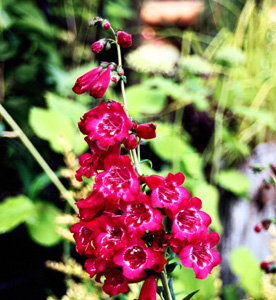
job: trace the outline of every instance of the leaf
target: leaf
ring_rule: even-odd
[[[89,109],[88,107],[80,103],[76,102],[70,100],[49,92],[49,93],[46,94],[46,100],[49,108],[52,110],[63,114],[69,118],[73,121],[76,128],[78,128],[77,124],[80,120],[80,119]]]
[[[135,85],[126,89],[126,96],[128,100],[128,108],[130,115],[134,117],[138,117],[146,112],[148,114],[156,114],[160,112],[164,106],[166,98],[166,96],[163,92],[158,89],[154,89],[147,86],[141,85]]]
[[[141,164],[142,164],[146,162],[149,164],[150,168],[154,167],[152,165],[152,161],[148,159],[143,159],[145,160],[141,160],[140,163]]]
[[[191,293],[181,300],[188,300],[192,298],[199,290],[199,289]]]
[[[55,217],[59,215],[58,209],[53,205],[49,204],[45,202],[38,202],[35,207],[35,213],[33,218],[27,220],[26,224],[30,235],[33,240],[40,245],[48,247],[53,246],[60,242],[61,238],[55,231],[56,224],[54,222]]]
[[[238,196],[245,197],[247,197],[247,193],[250,187],[250,183],[246,176],[237,170],[233,169],[227,169],[229,170],[220,171],[217,175],[215,179],[216,183],[225,189],[232,192],[233,193]]]
[[[241,247],[234,250],[230,255],[230,267],[233,273],[239,277],[241,285],[247,293],[251,296],[255,298],[261,298],[261,288],[262,290],[261,282],[262,272],[256,259],[252,255],[248,249],[244,247]]]
[[[36,177],[30,184],[28,194],[31,199],[32,199],[36,198],[40,191],[46,187],[46,186],[50,184],[51,180],[50,179],[46,173],[42,173]]]
[[[178,265],[180,265],[180,263],[178,262],[172,262],[174,263],[168,264],[166,266],[166,272],[169,274],[171,274]]]
[[[18,195],[20,196],[6,198],[0,205],[0,233],[5,233],[13,229],[19,225],[20,224],[24,222],[29,218],[35,213],[35,211],[33,203],[30,199],[23,195]]]
[[[202,201],[202,210],[210,215],[212,219],[212,222],[211,227],[219,233],[222,231],[222,227],[219,216],[218,211],[219,195],[217,189],[213,186],[203,181],[196,181],[192,186],[192,195],[197,197],[201,199]]]
[[[48,141],[53,150],[57,152],[62,153],[64,149],[65,143],[67,143],[72,146],[73,149],[76,154],[80,154],[86,148],[86,144],[81,142],[81,137],[70,118],[63,114],[52,110],[48,110],[35,107],[32,107],[30,114],[30,124],[35,132],[39,137]]]

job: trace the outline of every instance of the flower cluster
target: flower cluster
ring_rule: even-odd
[[[111,296],[128,291],[128,284],[145,280],[140,299],[144,299],[145,293],[152,288],[152,300],[156,294],[156,278],[163,272],[169,247],[177,254],[183,266],[193,269],[197,278],[201,279],[206,278],[213,268],[220,263],[220,256],[213,248],[219,241],[218,233],[208,233],[208,228],[211,222],[210,216],[201,210],[201,200],[195,197],[191,198],[187,189],[182,186],[185,178],[182,173],[173,174],[169,173],[166,177],[155,175],[143,176],[138,167],[139,163],[135,149],[139,146],[141,139],[151,139],[156,137],[156,125],[152,123],[138,125],[131,120],[120,103],[110,100],[106,102],[102,102],[83,116],[78,124],[91,151],[80,156],[79,160],[80,166],[76,173],[76,179],[80,181],[84,175],[88,178],[95,176],[93,190],[87,198],[78,200],[77,205],[79,212],[79,222],[71,227],[71,231],[76,242],[76,249],[79,254],[87,257],[84,268],[91,278],[96,276],[96,281],[101,282],[101,277],[105,277],[103,288],[104,292]],[[106,63],[105,68],[101,66],[87,73],[78,79],[73,89],[76,93],[80,94],[90,89],[90,94],[96,98],[101,98],[105,92],[110,80],[110,73],[115,67],[115,63]],[[116,40],[117,44],[127,48],[131,43],[131,36],[119,30]],[[131,156],[121,155],[120,151],[122,143]],[[104,22],[100,18],[90,23]]]

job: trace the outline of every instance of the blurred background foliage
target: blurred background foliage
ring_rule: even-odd
[[[129,83],[126,90],[130,115],[138,122],[157,122],[157,138],[142,145],[142,159],[150,159],[153,163],[153,170],[145,162],[142,166],[144,174],[161,174],[183,172],[186,178],[185,185],[193,194],[203,200],[203,209],[213,217],[212,229],[222,233],[223,229],[219,217],[219,192],[222,188],[237,196],[248,198],[249,183],[246,177],[237,170],[236,166],[252,153],[253,149],[260,143],[275,140],[276,30],[275,3],[269,0],[260,1],[248,0],[205,0],[203,12],[196,26],[181,28],[172,25],[153,28],[153,41],[140,34],[144,28],[139,16],[139,9],[149,1],[111,0],[99,1],[80,0],[6,1],[0,2],[0,102],[20,126],[75,199],[86,196],[93,182],[86,180],[82,186],[74,180],[74,171],[78,168],[77,157],[87,150],[82,136],[78,131],[77,123],[81,115],[99,103],[86,94],[76,98],[71,89],[78,77],[97,66],[99,60],[117,61],[113,50],[95,57],[88,46],[97,39],[108,34],[99,27],[95,30],[88,30],[87,21],[97,15],[107,18],[114,28],[123,28],[134,36],[134,48],[125,51],[125,64]],[[0,191],[0,224],[1,242],[5,249],[5,257],[0,286],[7,299],[29,299],[29,294],[33,293],[32,299],[79,299],[105,299],[96,283],[91,283],[72,257],[83,263],[74,252],[74,246],[68,228],[75,220],[69,217],[71,210],[28,151],[17,138],[11,138],[11,129],[2,118],[0,125],[1,140],[0,147],[1,158]],[[178,268],[175,277],[177,300],[194,290],[200,289],[193,299],[276,299],[267,295],[275,285],[266,286],[256,260],[247,249],[240,248],[233,252],[230,259],[232,272],[240,277],[239,284],[223,287],[218,269],[204,281],[195,280],[192,271]],[[109,88],[105,97],[120,101],[119,89],[114,86]],[[66,273],[65,277],[43,267],[47,259],[63,261],[60,265],[48,261],[48,267]],[[139,288],[133,286],[128,299],[138,298]],[[14,287],[18,288],[21,296],[14,295]],[[38,284],[34,289],[33,279]],[[126,299],[122,294],[118,299]]]

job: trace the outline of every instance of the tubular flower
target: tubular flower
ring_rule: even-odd
[[[152,139],[156,137],[156,125],[152,123],[148,123],[146,124],[141,124],[137,126],[136,131],[137,134],[139,138],[148,139]]]
[[[75,93],[80,94],[84,93],[84,92],[88,91],[92,84],[96,82],[103,71],[103,69],[100,65],[99,67],[90,71],[86,73],[82,76],[78,78],[73,88],[72,89]]]
[[[111,269],[106,269],[103,273],[103,275],[107,278],[105,279],[103,287],[103,291],[111,297],[115,296],[121,293],[125,293],[129,291],[128,285],[128,281],[127,279],[119,269],[115,268],[109,268]]]
[[[108,156],[111,155],[115,156],[119,156],[120,152],[120,147],[121,147],[120,143],[117,143],[112,146],[109,147],[106,151],[99,148],[95,142],[90,140],[86,137],[85,139],[89,146],[92,154],[88,153],[86,153],[82,154],[79,158],[79,163],[81,167],[76,171],[76,175],[75,176],[78,181],[82,181],[82,176],[85,176],[84,175],[88,178],[97,174],[98,170],[102,170],[104,169],[103,164],[104,159]]]
[[[90,87],[90,95],[97,99],[98,98],[102,98],[104,95],[109,85],[111,77],[111,71],[113,67],[111,64],[107,69],[102,72],[95,82],[94,81]]]
[[[204,212],[200,211],[202,204],[200,199],[193,197],[190,201],[186,200],[181,203],[177,210],[173,213],[169,213],[169,216],[173,219],[172,230],[173,234],[175,238],[182,239],[186,238],[190,239],[192,235],[202,231],[208,232],[208,227],[211,223],[211,219],[209,215]]]
[[[190,195],[186,188],[179,186],[184,183],[185,176],[180,172],[176,174],[169,173],[166,178],[159,176],[155,175],[147,176],[144,180],[148,186],[152,191],[151,197],[153,206],[161,207],[165,207],[171,210],[171,211],[175,211],[178,207],[182,201],[188,200],[190,197]]]
[[[151,275],[145,280],[141,290],[140,292],[139,299],[137,300],[156,300],[156,294],[157,288],[156,277],[155,275]]]
[[[139,192],[140,187],[138,177],[131,164],[131,160],[128,156],[112,157],[109,156],[105,161],[104,164],[105,171],[98,174],[95,178],[94,190],[102,193],[105,198],[113,203],[117,202],[121,199],[125,201],[134,201],[136,196]]]
[[[212,269],[219,264],[220,264],[221,260],[220,256],[218,252],[212,249],[213,247],[217,245],[220,239],[218,234],[214,232],[210,233],[209,235],[205,232],[201,232],[197,235],[194,235],[189,243],[187,243],[185,247],[179,252],[179,257],[182,265],[188,268],[193,268],[197,279],[202,279],[206,278],[208,274],[211,274]]]
[[[134,203],[131,202],[129,203],[124,202],[120,204],[120,207],[123,212],[125,212],[122,217],[125,223],[128,228],[129,232],[135,234],[135,236],[142,237],[147,229],[150,232],[154,232],[161,231],[164,227],[162,223],[163,217],[159,210],[153,208],[152,206],[150,197],[142,193],[140,193],[135,199]]]
[[[117,252],[114,257],[114,262],[118,265],[123,267],[123,273],[125,277],[134,282],[142,281],[146,276],[145,269],[154,269],[154,271],[159,270],[157,271],[161,272],[163,268],[166,261],[161,254],[161,253],[153,251],[151,248],[146,248],[145,242],[137,238],[130,240],[128,245]]]
[[[127,116],[121,104],[117,102],[113,101],[107,103],[103,102],[97,107],[92,109],[83,116],[78,124],[80,131],[84,134],[88,135],[88,140],[95,140],[98,146],[102,149],[106,149],[110,146],[117,142],[120,142],[129,135],[128,131],[133,127],[133,123]]]

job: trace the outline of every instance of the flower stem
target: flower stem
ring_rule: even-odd
[[[18,135],[18,136],[29,151],[54,184],[60,192],[61,194],[74,210],[77,214],[78,213],[77,206],[76,208],[75,201],[71,195],[66,189],[61,182],[57,176],[53,171],[28,138],[17,124],[1,104],[0,105],[0,112],[7,122],[11,127]]]
[[[130,150],[130,151],[132,154],[133,159],[136,170],[139,176],[140,175],[141,177],[142,173],[140,163],[136,153],[135,148],[134,150]],[[126,114],[129,118],[129,114],[128,112],[126,95],[125,90],[124,82],[121,78],[121,90],[124,106],[126,113]],[[118,61],[118,66],[122,66],[122,61],[120,45],[117,42],[117,37],[115,32],[111,26],[111,29],[114,35],[117,49]]]
[[[173,300],[173,298],[172,298],[168,284],[167,276],[163,270],[161,273],[161,279],[164,290],[164,295],[165,293],[166,300]]]

